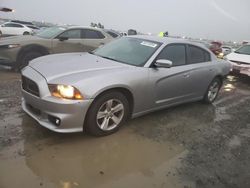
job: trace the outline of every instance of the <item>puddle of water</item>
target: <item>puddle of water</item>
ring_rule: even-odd
[[[185,156],[185,151],[181,146],[166,142],[156,142],[138,135],[128,128],[124,128],[117,133],[108,137],[96,138],[89,137],[77,134],[60,135],[50,133],[46,138],[37,139],[36,136],[41,137],[39,132],[40,128],[32,126],[39,126],[31,120],[27,120],[22,126],[25,135],[32,135],[24,137],[24,141],[19,143],[0,152],[0,187],[8,188],[23,187],[37,187],[41,184],[45,187],[60,187],[64,188],[79,187],[125,187],[179,187],[180,182],[175,168],[181,163],[179,158]],[[15,176],[15,181],[12,180]]]

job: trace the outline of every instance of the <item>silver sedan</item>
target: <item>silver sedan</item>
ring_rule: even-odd
[[[22,106],[23,110],[43,126],[54,131],[64,133],[84,131],[97,136],[107,135],[116,132],[123,123],[130,117],[134,118],[147,113],[183,103],[202,100],[207,103],[211,103],[215,100],[222,85],[223,79],[230,71],[230,64],[225,61],[217,59],[208,49],[198,44],[184,40],[146,36],[135,36],[133,37],[124,37],[114,41],[98,49],[91,53],[76,53],[51,55],[38,58],[30,62],[29,65],[22,70],[22,95],[23,93]]]

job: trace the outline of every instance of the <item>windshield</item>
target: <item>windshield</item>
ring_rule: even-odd
[[[45,29],[37,33],[36,36],[43,38],[50,39],[56,36],[66,29],[67,28],[61,27],[52,27]]]
[[[241,54],[250,55],[250,45],[245,45],[247,46],[242,46],[242,47],[235,51],[235,53]]]
[[[143,39],[125,37],[123,38],[119,39],[112,42],[98,49],[94,52],[95,55],[100,56],[104,58],[110,59],[123,63],[136,66],[143,66],[152,55],[159,47],[160,43],[152,41],[145,40]]]

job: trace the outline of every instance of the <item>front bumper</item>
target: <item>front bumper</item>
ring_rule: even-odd
[[[250,76],[250,63],[249,65],[247,64],[240,64],[232,62],[230,62],[232,66],[232,71],[240,74],[244,74],[245,75]]]
[[[83,131],[83,126],[86,114],[89,107],[93,100],[92,99],[88,100],[70,100],[62,99],[51,96],[45,79],[38,73],[34,70],[29,67],[22,71],[22,75],[36,82],[39,88],[40,98],[22,89],[22,109],[29,115],[34,119],[41,125],[53,131],[63,133],[79,132]],[[59,125],[55,123],[55,119],[59,120]]]
[[[0,65],[2,65],[12,67],[14,64],[14,62],[13,62],[8,59],[0,59]]]
[[[13,66],[16,61],[16,60],[18,53],[18,52],[20,48],[16,48],[10,49],[1,48],[1,45],[0,47],[0,64],[3,65],[9,66]],[[1,40],[0,42],[1,44]]]

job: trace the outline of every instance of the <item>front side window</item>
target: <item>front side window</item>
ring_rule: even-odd
[[[57,36],[61,33],[67,29],[63,27],[51,27],[49,28],[43,29],[39,32],[36,34],[36,36],[47,39],[49,39],[53,38]]]
[[[102,39],[106,37],[101,33],[101,32],[89,29],[84,29],[83,33],[85,33],[83,35],[85,39]]]
[[[211,60],[210,54],[206,51],[201,48],[195,46],[189,45],[188,46],[188,60],[189,64],[193,64],[198,63],[207,62]]]
[[[71,29],[73,30],[69,30],[62,33],[59,37],[64,37],[70,39],[80,39],[81,37],[81,30],[79,29]]]
[[[176,66],[185,65],[186,63],[186,54],[185,45],[181,44],[173,44],[166,46],[161,52],[157,58],[158,59],[164,59],[172,61],[172,66]]]

